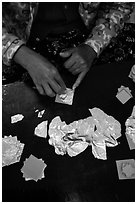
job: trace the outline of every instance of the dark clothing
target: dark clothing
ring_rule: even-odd
[[[59,71],[63,70],[64,59],[59,55],[60,52],[73,47],[76,47],[87,39],[89,32],[87,28],[82,20],[78,11],[79,5],[79,3],[72,3],[74,4],[67,2],[56,2],[54,3],[41,3],[39,6],[37,15],[32,26],[32,28],[29,40],[27,45],[32,49],[39,53],[45,57],[57,67]]]
[[[83,30],[81,29],[86,29],[86,27],[84,24],[78,11],[79,5],[79,3],[63,2],[47,2],[46,4],[44,3],[40,3],[36,17],[32,26],[31,34],[31,38],[32,36],[37,37],[41,39],[45,38],[48,34],[60,34],[65,33],[74,29],[78,29]]]
[[[59,55],[60,52],[69,48],[77,46],[85,41],[89,33],[88,29],[83,22],[78,11],[79,2],[72,3],[70,2],[56,2],[52,3],[47,1],[46,4],[41,2],[39,5],[37,14],[32,25],[30,37],[27,45],[31,48],[40,53],[47,58],[60,70],[62,65],[64,61]],[[96,59],[95,63],[98,64],[115,62],[119,62],[127,60],[131,60],[134,59],[135,53],[135,25],[127,23],[124,27],[120,33],[117,37],[113,39],[106,49],[100,54],[99,58]],[[18,65],[15,64],[10,67],[3,65],[3,84],[4,84],[19,80],[25,80],[30,78],[25,69],[18,68]]]

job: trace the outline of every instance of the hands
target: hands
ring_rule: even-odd
[[[32,67],[28,69],[28,71],[33,80],[33,81],[35,84],[37,89],[41,95],[45,95],[45,94],[51,97],[54,97],[55,95],[55,93],[62,93],[65,89],[65,85],[62,79],[57,70],[51,63],[44,59],[42,59],[44,58],[40,56],[35,60],[37,60],[37,64],[35,61],[35,66]]]
[[[65,52],[60,53],[60,56],[64,57],[62,58],[70,57],[64,64],[65,68],[69,70],[73,75],[75,75],[79,74],[79,75],[73,87],[74,88],[75,88],[80,84],[82,80],[85,76],[86,74],[89,70],[92,64],[94,59],[95,59],[96,55],[95,51],[88,45],[84,44],[81,44],[81,45],[75,48],[73,48]]]
[[[55,67],[47,60],[45,58],[26,47],[24,46],[22,46],[16,54],[14,58],[14,60],[25,68],[29,73],[37,89],[41,95],[47,95],[51,97],[55,97],[55,93],[61,93],[65,91],[66,87],[59,73]]]

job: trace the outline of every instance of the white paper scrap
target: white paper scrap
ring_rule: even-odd
[[[35,129],[34,135],[35,134],[37,136],[45,138],[47,137],[47,127],[48,121],[43,121],[42,123],[38,124],[36,128]]]
[[[16,123],[22,120],[24,117],[22,114],[17,114],[13,116],[11,116],[11,123]]]
[[[38,112],[40,110],[36,109],[35,112]]]
[[[60,103],[71,105],[72,105],[73,102],[74,90],[67,88],[65,93],[63,94],[58,95],[60,94],[58,94],[56,95],[55,102]]]
[[[45,110],[41,110],[43,111],[38,112],[38,118],[42,118],[43,114],[44,114]]]

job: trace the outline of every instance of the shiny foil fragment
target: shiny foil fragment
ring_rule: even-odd
[[[135,65],[133,65],[129,74],[129,78],[131,78],[135,83]]]
[[[34,134],[37,136],[45,138],[47,137],[47,125],[48,121],[44,121],[40,123],[40,125],[39,123],[35,129]]]
[[[4,136],[6,137],[2,138],[2,167],[7,166],[8,166],[15,163],[20,161],[20,158],[23,151],[24,145],[23,143],[20,143],[20,141],[18,141],[16,136],[12,137],[13,136]]]
[[[39,111],[38,114],[38,118],[42,118],[45,111],[46,110],[41,110],[43,111]]]
[[[134,105],[131,116],[126,120],[125,124],[126,128],[126,132],[125,132],[128,142],[129,146],[131,150],[134,149],[135,149],[135,107]]]
[[[118,88],[118,91],[116,97],[122,104],[125,104],[129,99],[133,97],[131,93],[131,89],[130,91],[129,87],[121,86],[122,87]]]
[[[133,159],[127,159],[123,160],[117,160],[116,163],[117,168],[118,176],[120,180],[133,179],[135,179],[135,160]]]
[[[94,108],[89,110],[92,115],[92,116],[88,117],[88,118],[75,121],[67,125],[64,120],[63,122],[62,122],[59,116],[55,117],[51,122],[49,126],[49,130],[48,133],[50,138],[49,139],[49,144],[55,147],[55,153],[61,155],[67,154],[72,157],[77,155],[84,151],[88,146],[92,146],[92,152],[95,157],[99,159],[103,159],[103,160],[107,159],[106,152],[106,146],[110,147],[114,147],[118,144],[116,139],[118,139],[121,135],[121,127],[120,123],[111,116],[109,116],[106,114],[101,110],[97,108]]]
[[[66,93],[61,94],[57,94],[55,100],[55,102],[60,103],[71,105],[72,105],[73,101],[74,91],[75,90],[67,88],[65,92]]]
[[[24,117],[22,114],[17,114],[13,116],[11,116],[11,123],[16,123],[22,120]]]

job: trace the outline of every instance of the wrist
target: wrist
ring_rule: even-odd
[[[14,56],[14,61],[18,64],[20,65],[28,71],[29,71],[30,68],[36,65],[35,64],[35,63],[37,59],[37,55],[40,55],[36,53],[32,50],[26,46],[25,47],[24,45],[20,47]]]
[[[87,47],[88,51],[93,58],[94,60],[97,56],[97,53],[95,51],[90,45],[86,44],[84,45]]]
[[[28,60],[28,52],[29,48],[27,48],[27,47],[23,45],[24,46],[21,46],[15,54],[13,60],[18,64],[19,64],[25,68],[25,66]]]

